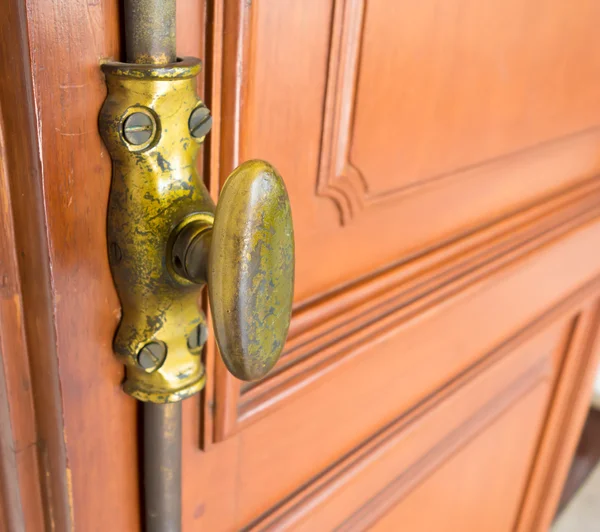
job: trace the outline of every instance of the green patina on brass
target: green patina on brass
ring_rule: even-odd
[[[193,138],[189,129],[191,113],[202,104],[196,95],[196,76],[201,66],[198,60],[186,58],[178,63],[160,66],[110,63],[103,65],[109,92],[100,115],[100,131],[113,160],[113,177],[109,203],[107,232],[111,270],[124,312],[114,342],[114,349],[127,368],[124,390],[139,400],[160,403],[180,401],[203,388],[206,379],[197,346],[188,346],[189,337],[206,320],[198,307],[199,288],[207,282],[217,341],[226,366],[238,379],[253,380],[264,376],[279,359],[287,334],[292,310],[294,266],[294,244],[290,205],[284,183],[273,167],[262,161],[245,162],[229,176],[222,190],[216,213],[209,195],[196,170],[196,156],[203,137]]]
[[[127,368],[125,391],[140,400],[161,403],[179,401],[203,388],[205,380],[204,370],[200,357],[190,352],[187,345],[188,336],[205,319],[198,307],[198,287],[189,281],[174,278],[167,266],[171,232],[180,222],[192,214],[211,225],[214,206],[196,170],[196,156],[202,139],[192,139],[187,122],[193,109],[201,103],[196,94],[196,76],[201,67],[198,60],[188,58],[175,64],[158,67],[117,63],[109,63],[102,66],[107,78],[108,94],[100,115],[100,131],[113,160],[113,176],[109,202],[107,230],[110,266],[123,309],[122,319],[114,341],[114,349]],[[135,111],[151,116],[155,126],[153,134],[147,143],[137,146],[127,144],[123,134],[123,122]],[[150,373],[138,364],[138,355],[145,345],[155,341],[164,343],[167,350],[166,358],[160,367]]]

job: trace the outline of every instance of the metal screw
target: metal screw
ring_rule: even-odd
[[[138,146],[144,144],[150,140],[154,133],[154,124],[152,119],[146,114],[142,112],[135,112],[126,118],[123,127],[123,135],[127,142],[133,145]]]
[[[199,139],[206,136],[209,132],[212,126],[212,118],[210,114],[210,110],[206,106],[202,105],[193,110],[189,120],[189,126],[192,137]]]
[[[147,344],[139,351],[137,359],[138,363],[146,372],[151,373],[160,367],[165,360],[167,351],[166,347],[163,343],[155,342],[151,342]]]
[[[187,344],[189,349],[192,354],[198,354],[203,346],[206,342],[208,337],[208,332],[206,326],[203,324],[199,324],[192,332],[188,338]]]

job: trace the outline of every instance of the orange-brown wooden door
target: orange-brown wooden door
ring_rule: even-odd
[[[206,65],[199,88],[214,113],[214,126],[202,158],[203,174],[215,197],[224,178],[239,162],[256,157],[271,161],[285,178],[292,204],[297,254],[295,305],[289,339],[282,358],[271,375],[259,383],[242,384],[227,373],[210,341],[206,350],[207,389],[184,403],[183,530],[302,530],[527,531],[548,529],[584,413],[597,353],[600,246],[600,51],[596,29],[600,6],[595,0],[487,0],[178,0],[178,54],[200,56]],[[115,0],[8,0],[2,36],[2,66],[16,71],[14,84],[1,75],[2,179],[6,289],[0,314],[3,352],[21,350],[22,357],[3,357],[7,403],[24,407],[7,412],[20,452],[14,452],[22,511],[33,524],[63,530],[139,530],[141,510],[136,403],[119,389],[124,371],[112,355],[111,342],[120,312],[107,261],[105,231],[111,160],[97,133],[97,115],[105,95],[100,61],[121,56],[119,3]]]

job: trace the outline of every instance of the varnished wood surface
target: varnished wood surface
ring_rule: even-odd
[[[529,465],[547,395],[547,389],[541,386],[531,391],[498,419],[452,456],[429,478],[419,485],[399,504],[383,516],[371,529],[379,532],[400,530],[431,530],[453,532],[458,530],[500,532],[511,530],[523,491],[524,481]],[[483,488],[481,482],[482,477],[490,479]],[[538,424],[531,422],[532,418],[538,420]]]
[[[256,157],[269,159],[287,179],[296,226],[297,271],[295,316],[291,335],[302,332],[302,338],[292,339],[286,352],[294,354],[281,365],[308,360],[347,335],[347,321],[357,318],[358,294],[366,286],[379,286],[382,294],[405,289],[401,279],[430,268],[435,257],[452,251],[458,235],[467,236],[540,201],[598,173],[598,117],[590,86],[598,82],[596,64],[600,61],[593,46],[585,55],[579,51],[593,40],[594,31],[590,16],[598,6],[589,0],[570,11],[558,0],[515,1],[473,7],[461,0],[393,3],[388,1],[345,0],[338,2],[261,0],[257,2],[215,3],[224,10],[223,49],[213,57],[223,72],[220,95],[224,120],[222,177],[240,160]],[[239,384],[223,375],[218,381],[215,427],[217,440],[235,431],[237,411],[245,415],[254,408],[236,404]],[[380,309],[381,301],[372,294],[365,295],[361,306]],[[510,21],[510,32],[491,20]],[[561,58],[560,68],[555,68],[549,57]],[[324,331],[327,319],[334,321],[330,331]],[[584,88],[578,81],[582,75],[589,82]],[[310,35],[310,46],[304,45],[305,35]],[[565,37],[577,31],[576,40]]]
[[[206,355],[207,391],[184,404],[183,530],[382,528],[430,526],[442,530],[459,520],[475,532],[492,520],[498,530],[542,530],[550,522],[584,415],[584,404],[597,351],[597,299],[600,294],[600,193],[596,96],[600,53],[594,45],[598,4],[583,0],[574,9],[559,0],[474,3],[466,1],[318,0],[179,0],[177,53],[202,56],[206,66],[200,85],[216,121],[201,164],[213,194],[236,164],[253,156],[270,160],[286,178],[296,227],[298,258],[296,305],[290,340],[275,376],[260,384],[242,386],[225,372],[210,342]],[[124,370],[112,355],[111,341],[120,313],[106,258],[105,221],[111,163],[97,133],[97,114],[106,92],[98,63],[121,55],[118,1],[27,0],[24,5],[12,1],[3,24],[1,65],[18,72],[14,86],[1,76],[3,222],[1,267],[11,276],[0,307],[5,394],[19,408],[0,409],[0,419],[11,418],[12,429],[1,434],[27,445],[14,456],[0,444],[0,481],[11,484],[17,476],[23,513],[2,507],[4,521],[30,519],[34,531],[44,517],[57,530],[140,530],[140,506],[136,404],[119,389]],[[439,512],[427,512],[437,498]],[[23,475],[24,463],[37,473]]]
[[[345,508],[355,508],[344,522],[344,528],[363,529],[376,521],[411,493],[413,489],[437,471],[437,468],[515,405],[534,388],[544,387],[547,393],[553,365],[550,353],[559,350],[564,330],[564,308],[555,315],[559,321],[551,320],[532,334],[530,330],[512,339],[488,357],[478,368],[453,382],[437,395],[429,398],[368,441],[312,485],[308,486],[283,506],[265,518],[261,525],[307,529],[316,528],[331,529],[337,524],[336,517],[345,513]],[[511,490],[511,496],[519,496],[518,490]]]
[[[573,10],[560,0],[491,2],[474,6],[463,0],[437,0],[398,2],[386,0],[296,1],[260,0],[241,8],[232,31],[243,28],[245,37],[236,50],[237,61],[230,66],[242,79],[239,136],[240,159],[262,157],[270,160],[287,179],[297,222],[297,302],[312,300],[418,252],[550,191],[597,172],[598,112],[592,87],[597,85],[600,54],[593,45],[598,4],[592,0],[583,1]],[[340,227],[340,215],[362,201],[365,205]],[[329,149],[339,162],[323,166]],[[339,103],[340,92],[354,89],[350,97]],[[331,184],[327,195],[321,194],[323,180]],[[367,198],[378,198],[371,209]],[[319,268],[314,267],[314,256],[319,257]],[[358,242],[362,253],[354,253]]]
[[[119,58],[119,29],[118,2],[57,2],[50,0],[26,1],[35,116],[48,249],[42,264],[51,270],[52,295],[50,299],[60,392],[60,417],[66,457],[67,506],[57,507],[57,511],[66,512],[74,530],[100,530],[109,526],[116,530],[136,530],[140,527],[136,409],[136,403],[121,392],[120,386],[123,370],[112,354],[111,343],[120,310],[108,267],[106,248],[106,209],[110,180],[110,159],[98,133],[98,111],[105,96],[105,87],[98,63],[105,58]],[[38,343],[36,349],[42,349],[44,344]],[[57,528],[67,530],[66,524]]]
[[[2,434],[2,494],[6,530],[69,530],[73,525],[72,516],[73,508],[71,476],[67,457],[58,369],[58,351],[53,320],[54,308],[43,197],[38,125],[31,72],[30,54],[32,47],[27,31],[26,6],[22,1],[4,1],[0,26],[0,208],[2,225],[0,233],[0,351],[3,367],[3,391],[8,404],[3,405]]]
[[[564,194],[533,209],[527,210],[455,244],[451,249],[443,248],[437,257],[433,254],[389,272],[358,288],[349,299],[345,294],[340,301],[332,300],[329,307],[320,312],[321,322],[318,327],[307,327],[306,331],[292,331],[284,357],[273,373],[260,383],[245,384],[238,408],[238,426],[242,427],[267,414],[282,401],[291,399],[310,383],[311,377],[343,355],[344,348],[389,328],[392,323],[400,323],[445,297],[497,268],[501,262],[523,256],[542,243],[554,238],[585,220],[595,216],[600,196],[596,196],[598,183],[591,184]],[[336,315],[332,312],[336,302],[342,310],[348,304],[349,310]],[[302,312],[296,319],[302,321]],[[379,319],[385,313],[385,319]]]
[[[515,2],[470,10],[463,2],[394,5],[390,14],[389,2],[305,2],[260,0],[251,4],[242,1],[214,3],[213,72],[223,71],[211,94],[221,100],[220,178],[245,158],[262,157],[271,160],[287,179],[297,228],[298,269],[297,306],[291,341],[277,376],[257,386],[244,386],[239,400],[239,384],[216,366],[214,435],[217,441],[207,453],[188,450],[189,472],[184,479],[184,521],[191,531],[200,526],[235,529],[251,522],[259,529],[276,519],[281,509],[306,498],[307,509],[315,502],[304,492],[288,500],[300,484],[318,490],[320,476],[392,419],[453,374],[444,360],[481,360],[493,345],[529,323],[587,281],[594,292],[598,263],[578,255],[595,240],[597,151],[599,142],[590,91],[573,109],[566,94],[577,94],[579,86],[569,74],[582,66],[593,84],[595,57],[580,59],[579,47],[594,34],[583,10],[563,16],[559,3],[550,0],[538,6],[545,14],[535,24],[535,41],[523,58],[533,6]],[[502,30],[487,23],[497,15],[515,23],[511,35],[490,36]],[[383,41],[380,26],[399,21],[409,29]],[[555,47],[567,65],[559,75],[546,59]],[[347,510],[326,506],[327,523],[336,523]],[[539,85],[542,91],[538,105],[531,108],[528,93]],[[565,48],[563,36],[579,28],[578,40]],[[402,191],[377,200],[383,190],[399,183]],[[407,165],[419,173],[417,182],[407,186]],[[464,261],[464,282],[456,282],[461,267],[451,257]],[[547,76],[560,76],[562,85],[546,85]],[[376,168],[357,177],[350,167]],[[199,495],[198,486],[208,485],[216,494]],[[433,53],[436,61],[409,61]],[[495,90],[491,103],[481,83]],[[552,109],[552,128],[544,122]],[[586,181],[579,192],[569,186]],[[362,270],[368,276],[357,285]],[[463,241],[451,240],[462,231]],[[450,125],[452,140],[444,137]],[[529,271],[530,260],[540,262]],[[403,402],[413,389],[417,395]]]
[[[0,166],[0,197],[3,207],[0,211],[0,355],[1,360],[0,369],[0,491],[3,495],[0,501],[0,530],[42,529],[49,516],[44,516],[40,480],[45,468],[40,466],[40,458],[45,466],[38,444],[45,440],[36,425],[32,387],[32,373],[29,367],[21,281],[18,266],[9,180],[9,168],[4,137],[6,130],[0,126],[0,159],[4,164]],[[1,125],[7,124],[3,119],[7,116],[0,111]]]

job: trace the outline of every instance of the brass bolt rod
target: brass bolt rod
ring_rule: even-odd
[[[125,0],[124,5],[126,48],[127,62],[142,64],[164,64],[176,62],[176,39],[175,24],[176,0]]]
[[[181,496],[182,432],[181,421],[182,415],[181,402],[166,404],[145,403],[143,407],[143,456],[144,470],[143,474],[145,509],[145,524],[147,532],[181,532]],[[125,0],[124,9],[127,63],[162,65],[176,61],[176,39],[175,26],[176,0]]]
[[[181,472],[182,454],[181,441],[182,419],[181,402],[162,404],[144,403],[144,450],[144,484],[146,527],[147,532],[181,532]]]
[[[145,528],[147,532],[181,532],[181,501],[182,497],[181,486],[182,454],[182,411],[181,402],[162,404],[157,404],[148,402],[143,404],[143,461],[144,465],[143,478],[145,510]]]

